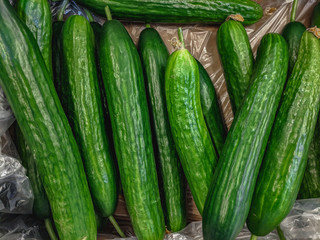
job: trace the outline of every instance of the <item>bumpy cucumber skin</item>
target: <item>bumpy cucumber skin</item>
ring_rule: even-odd
[[[114,213],[117,202],[117,188],[115,170],[113,160],[110,153],[110,148],[105,127],[102,103],[95,60],[95,40],[93,31],[89,22],[83,16],[73,15],[67,19],[62,29],[60,37],[62,52],[62,75],[58,90],[62,105],[67,115],[70,124],[79,147],[84,164],[87,178],[94,205],[100,214],[105,217],[109,217]]]
[[[236,114],[234,121],[229,132],[221,155],[218,164],[206,203],[203,216],[203,232],[205,240],[217,240],[234,239],[242,229],[248,214],[255,185],[261,163],[273,122],[275,118],[276,112],[286,80],[288,63],[288,52],[287,45],[283,37],[278,34],[267,34],[263,38],[258,49],[257,59],[254,68],[252,76],[252,84],[249,89],[241,107]]]
[[[141,32],[138,47],[145,75],[145,81],[147,94],[151,115],[151,125],[154,138],[154,147],[156,160],[158,165],[161,178],[159,181],[162,185],[163,206],[167,228],[173,232],[181,230],[186,224],[186,214],[185,191],[183,171],[175,146],[169,123],[165,95],[165,70],[169,54],[165,45],[157,31],[151,28],[147,28]]]
[[[283,30],[282,35],[285,39],[288,45],[289,55],[289,59],[288,76],[289,74],[290,76],[298,56],[300,42],[302,36],[306,29],[306,28],[302,23],[298,22],[290,22],[285,26]]]
[[[142,68],[138,52],[132,40],[123,25],[117,20],[106,21],[103,27],[100,42],[100,63],[108,104],[111,119],[115,149],[119,167],[122,186],[127,208],[132,222],[135,233],[138,239],[153,240],[159,240],[163,239],[165,231],[165,226],[160,197],[152,141],[150,122]]]
[[[220,155],[226,138],[227,132],[225,124],[223,119],[215,89],[207,72],[200,62],[198,60],[197,62],[199,70],[200,82],[200,94],[201,106],[205,121],[209,131],[216,150],[217,154]]]
[[[31,151],[29,147],[26,143],[24,139],[23,135],[17,123],[15,123],[14,126],[14,134],[15,132],[14,141],[23,166],[27,169],[27,176],[29,177],[33,192],[34,196],[33,208],[33,212],[38,218],[42,219],[51,218],[51,213],[50,206],[46,195],[45,190],[42,184],[39,173],[36,167],[35,155]]]
[[[47,67],[48,71],[52,74],[52,19],[49,1],[45,0],[17,0],[16,10],[19,17],[28,27],[37,41],[39,47]]]
[[[52,213],[60,239],[85,239],[90,240],[96,239],[97,233],[93,206],[80,154],[75,140],[57,95],[52,81],[36,41],[27,27],[18,17],[10,4],[7,0],[0,0],[0,84],[4,91],[24,136],[27,143],[36,156],[36,164],[51,207]]]
[[[259,236],[267,234],[277,227],[290,211],[296,199],[304,173],[307,161],[309,147],[312,139],[320,107],[320,74],[318,70],[320,63],[320,41],[311,33],[306,31],[302,37],[297,61],[293,70],[292,74],[288,80],[271,134],[270,139],[256,185],[255,191],[250,211],[247,222],[248,227],[252,233]]]
[[[230,14],[240,14],[245,18],[244,24],[251,24],[257,22],[263,15],[263,10],[259,4],[250,0],[213,0],[209,1],[205,0],[185,0],[181,1],[171,0],[77,0],[77,2],[87,7],[100,14],[104,14],[104,8],[108,5],[114,17],[122,19],[127,19],[148,22],[182,23],[222,23]]]
[[[165,76],[165,82],[166,100],[170,125],[174,140],[182,166],[198,210],[202,214],[204,205],[218,157],[216,153],[208,130],[202,112],[200,100],[200,92],[199,69],[196,61],[186,49],[182,49],[174,52],[168,59]]]
[[[317,26],[319,29],[320,25],[320,3],[318,3],[314,8],[311,19],[311,26],[309,27],[312,27]]]
[[[251,78],[253,70],[254,63],[254,59],[249,40],[245,29],[241,23],[234,20],[228,20],[222,24],[218,30],[217,35],[217,42],[218,50],[223,68],[228,92],[230,99],[233,112],[236,114],[240,107],[251,82]]]
[[[307,163],[304,175],[298,195],[298,197],[302,199],[315,198],[319,198],[320,196],[320,119],[318,116],[318,120],[315,129],[313,138],[310,144]]]

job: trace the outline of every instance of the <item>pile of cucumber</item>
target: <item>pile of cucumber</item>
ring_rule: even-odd
[[[98,14],[106,15],[107,19],[103,26],[95,22],[88,11],[89,21],[81,15],[73,15],[63,21],[68,0],[62,1],[56,20],[53,23],[48,0],[18,0],[14,7],[6,0],[0,0],[0,82],[17,120],[14,126],[14,138],[20,157],[30,179],[35,197],[33,211],[38,218],[43,219],[51,240],[95,240],[101,223],[108,219],[121,237],[126,237],[113,216],[118,203],[118,195],[122,190],[136,238],[143,240],[162,240],[166,231],[177,232],[187,225],[185,189],[188,183],[197,208],[203,217],[203,235],[205,240],[222,240],[235,239],[246,222],[253,238],[266,235],[275,229],[290,211],[296,198],[320,198],[320,142],[318,113],[320,109],[320,28],[319,5],[315,8],[311,28],[306,29],[303,24],[294,20],[298,0],[294,0],[291,21],[281,34],[268,33],[262,39],[255,59],[244,26],[257,22],[263,15],[261,5],[249,0],[76,0]],[[185,48],[183,32],[179,27],[177,50],[170,55],[159,33],[148,24],[141,33],[137,47],[133,42],[124,25],[113,18],[147,22],[221,24],[217,33],[217,45],[235,118],[228,135],[215,90],[207,71]]]

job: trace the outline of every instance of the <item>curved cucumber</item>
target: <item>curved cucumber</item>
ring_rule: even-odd
[[[145,72],[145,81],[147,89],[147,95],[151,113],[151,126],[153,131],[155,155],[159,168],[161,179],[159,182],[162,183],[163,195],[164,200],[163,205],[167,227],[170,231],[175,232],[180,230],[186,226],[186,213],[185,192],[184,179],[181,165],[177,154],[170,127],[165,99],[165,70],[169,54],[165,45],[157,31],[151,28],[147,28],[141,32],[138,47],[142,62],[142,65]]]
[[[7,0],[1,0],[0,6],[0,84],[4,91],[28,145],[35,154],[36,165],[50,204],[55,223],[60,239],[71,239],[78,240],[83,239],[92,240],[97,238],[97,233],[93,206],[80,154],[75,140],[57,95],[52,81],[36,41],[27,27],[18,17],[10,4]]]
[[[146,22],[184,23],[221,23],[231,14],[241,14],[245,20],[244,24],[251,24],[258,21],[263,15],[263,10],[259,4],[250,0],[213,0],[209,1],[205,0],[136,0],[77,0],[78,3],[82,4],[99,13],[104,15],[104,9],[107,5],[115,17],[122,19],[127,19]]]
[[[253,54],[251,48],[249,40],[245,29],[241,23],[237,21],[230,19],[223,23],[219,28],[217,34],[217,42],[218,50],[223,68],[228,92],[230,99],[233,112],[235,115],[240,108],[243,101],[245,95],[250,85],[254,62]]]
[[[114,213],[117,202],[117,188],[115,170],[113,160],[110,153],[109,144],[107,137],[104,118],[96,65],[95,60],[95,40],[93,31],[89,22],[83,16],[73,15],[67,19],[60,34],[62,59],[61,63],[62,71],[61,83],[57,87],[62,105],[66,113],[79,147],[82,157],[91,194],[94,204],[99,213],[104,217],[109,217]]]
[[[165,232],[164,216],[162,211],[152,142],[150,122],[142,68],[138,52],[132,40],[123,25],[118,20],[110,20],[105,23],[102,30],[100,42],[100,64],[105,88],[112,126],[114,142],[120,173],[121,182],[126,203],[133,227],[136,235],[138,239],[153,240],[162,240]]]
[[[49,1],[45,0],[18,0],[17,2],[16,9],[17,13],[21,20],[25,23],[32,33],[37,42],[45,62],[48,70],[52,75],[52,20],[50,6]]]
[[[312,139],[320,107],[320,72],[318,71],[320,64],[320,41],[311,33],[307,31],[303,34],[301,41],[297,61],[290,77],[288,80],[271,134],[270,139],[256,185],[255,191],[250,211],[247,222],[248,227],[252,233],[259,236],[267,234],[277,227],[290,211],[296,199],[304,173],[307,161],[309,147]]]
[[[305,32],[306,28],[302,23],[298,22],[290,22],[285,26],[283,30],[282,35],[285,39],[288,45],[289,55],[289,60],[288,75],[290,76],[297,59],[299,50],[299,47],[302,35]]]
[[[220,155],[226,138],[227,132],[225,124],[223,119],[215,89],[207,72],[200,62],[198,60],[197,62],[199,70],[200,90],[200,96],[201,106],[203,114],[207,127],[209,131],[216,150],[218,155]]]
[[[283,37],[278,34],[267,34],[263,38],[258,49],[257,57],[252,76],[252,84],[249,89],[241,107],[237,112],[223,148],[207,199],[203,216],[203,232],[205,240],[217,240],[234,239],[242,229],[248,214],[253,193],[256,181],[263,156],[275,117],[277,109],[285,83],[287,74],[288,58],[288,52],[287,45]]]
[[[217,156],[208,130],[202,112],[200,100],[200,90],[199,71],[197,62],[192,56],[187,49],[183,48],[174,52],[168,59],[165,76],[165,82],[166,100],[170,125],[174,140],[180,159],[183,169],[199,212],[202,214],[205,201],[209,188],[217,161]]]

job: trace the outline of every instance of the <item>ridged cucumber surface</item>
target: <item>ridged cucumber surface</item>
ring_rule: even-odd
[[[287,45],[283,37],[278,34],[267,34],[262,39],[258,50],[257,57],[251,79],[252,83],[249,89],[241,107],[237,112],[228,135],[216,169],[207,199],[203,215],[203,234],[205,240],[218,240],[235,239],[243,227],[249,211],[255,185],[264,153],[275,117],[278,106],[285,83],[287,74],[288,60],[288,52]]]
[[[165,76],[165,82],[166,100],[170,125],[174,140],[180,159],[182,166],[198,210],[202,214],[204,205],[212,178],[213,174],[218,158],[202,113],[200,98],[200,89],[199,70],[197,62],[192,56],[187,49],[183,48],[174,52],[168,59]]]
[[[287,83],[272,131],[257,182],[251,207],[247,222],[248,227],[253,234],[260,236],[267,234],[277,227],[290,211],[295,201],[303,178],[308,156],[308,152],[315,128],[320,107],[320,54],[320,41],[311,33],[306,30],[301,39],[297,62]]]
[[[105,127],[105,122],[103,114],[103,109],[96,65],[95,50],[95,40],[94,33],[90,24],[83,16],[73,15],[67,19],[63,27],[60,35],[62,59],[61,63],[62,69],[62,76],[57,88],[63,108],[66,113],[81,153],[93,202],[100,215],[107,217],[111,216],[115,210],[118,196],[115,169],[112,157],[110,153],[110,148]]]
[[[57,95],[49,72],[44,61],[36,41],[27,27],[18,17],[10,4],[7,0],[0,0],[0,84],[3,89],[29,147],[35,153],[36,164],[51,207],[52,213],[60,239],[73,240],[83,239],[92,240],[97,238],[97,233],[93,206],[79,150]]]
[[[133,225],[134,231],[138,239],[153,240],[162,240],[165,232],[165,226],[158,185],[158,182],[153,148],[149,115],[142,68],[138,52],[132,40],[123,25],[118,20],[109,20],[104,24],[101,35],[100,44],[100,63],[107,99],[111,120],[115,148],[120,172],[120,176],[127,208]]]
[[[152,28],[145,28],[140,35],[138,47],[145,75],[145,80],[147,95],[151,115],[151,124],[154,141],[155,156],[160,174],[159,183],[161,186],[162,200],[166,223],[168,230],[175,232],[180,230],[186,226],[186,216],[185,187],[183,171],[175,146],[169,123],[165,95],[165,70],[169,54],[165,45],[158,32]]]

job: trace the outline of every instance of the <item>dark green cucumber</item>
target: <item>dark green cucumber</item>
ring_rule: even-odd
[[[103,27],[100,42],[100,63],[107,99],[111,120],[115,149],[119,167],[122,186],[127,208],[133,225],[134,231],[138,239],[153,240],[159,240],[163,239],[165,231],[164,217],[162,211],[152,142],[150,122],[142,68],[138,52],[132,40],[123,25],[118,20],[110,20],[110,15],[108,20]]]
[[[224,72],[227,88],[231,103],[232,109],[235,115],[239,109],[242,103],[245,95],[249,87],[251,81],[251,77],[253,69],[254,61],[253,55],[248,37],[245,29],[241,23],[235,20],[230,19],[223,23],[218,30],[217,35],[217,44],[220,57]]]
[[[76,140],[78,144],[83,161],[90,190],[94,205],[100,214],[104,217],[109,217],[114,213],[117,202],[117,188],[115,170],[113,160],[110,153],[109,144],[105,127],[105,121],[103,115],[103,111],[95,59],[95,40],[93,31],[89,22],[83,16],[73,15],[67,19],[63,27],[60,35],[62,59],[61,63],[62,69],[62,76],[57,88],[63,108],[66,113],[74,134]]]
[[[145,75],[146,90],[151,114],[151,125],[154,138],[154,148],[156,160],[158,164],[160,176],[159,183],[162,183],[163,206],[166,223],[168,230],[175,232],[180,230],[186,226],[186,213],[185,192],[184,179],[181,164],[177,154],[169,123],[165,95],[165,70],[169,54],[165,45],[157,31],[152,28],[147,28],[141,32],[138,47]]]
[[[287,74],[288,60],[288,52],[287,45],[283,37],[278,34],[267,34],[262,39],[257,53],[257,57],[251,79],[252,83],[249,89],[241,107],[237,112],[228,135],[221,155],[218,164],[206,203],[203,216],[203,232],[205,240],[216,240],[235,239],[238,234],[242,229],[247,217],[256,181],[263,156],[275,117],[278,106],[285,83]]]
[[[215,89],[211,81],[210,77],[205,69],[199,61],[197,61],[199,70],[200,82],[200,96],[201,106],[205,121],[213,142],[218,155],[220,155],[226,138],[227,132],[225,124],[223,119]]]
[[[49,1],[45,0],[18,0],[16,5],[16,9],[17,13],[20,18],[28,27],[32,33],[36,40],[40,49],[48,70],[52,75],[52,43],[51,45],[52,39],[52,20],[50,6]]]
[[[54,85],[57,86],[60,84],[61,72],[61,64],[60,66],[61,58],[61,52],[60,41],[59,41],[61,30],[63,26],[64,22],[62,21],[57,21],[53,23],[53,34],[52,47],[54,50],[52,54],[52,59],[53,77]]]
[[[311,33],[307,31],[302,36],[297,60],[292,73],[287,83],[272,131],[267,149],[264,157],[263,162],[256,185],[251,207],[247,222],[248,227],[252,233],[259,236],[266,235],[277,227],[290,211],[296,199],[303,177],[307,161],[309,147],[312,139],[320,107],[320,74],[319,70],[320,62],[320,41]]]
[[[42,219],[51,218],[51,212],[49,202],[42,184],[39,173],[36,167],[35,155],[31,151],[29,147],[26,143],[24,139],[21,131],[17,123],[16,125],[15,123],[14,128],[15,137],[14,135],[14,142],[23,165],[27,170],[27,176],[29,177],[33,192],[34,196],[33,208],[33,212],[38,218]]]
[[[258,21],[263,15],[263,10],[259,4],[250,0],[213,0],[209,1],[205,0],[182,0],[178,1],[174,0],[77,0],[77,2],[87,7],[100,14],[104,14],[104,9],[107,5],[111,9],[111,13],[116,17],[120,19],[126,19],[147,22],[183,23],[221,23],[231,14],[241,14],[245,20],[244,24],[251,24]]]
[[[187,49],[183,48],[174,52],[168,59],[165,76],[165,82],[166,100],[170,125],[175,144],[179,155],[182,166],[198,210],[202,214],[203,208],[218,158],[211,140],[210,134],[207,128],[201,107],[200,98],[200,85],[198,64]],[[183,36],[179,38],[183,41]]]
[[[52,81],[36,41],[27,27],[18,17],[10,4],[7,0],[0,0],[0,84],[4,91],[28,145],[35,155],[36,164],[51,207],[52,213],[60,239],[83,239],[92,240],[97,238],[94,210],[79,150],[57,95]]]
[[[282,35],[285,39],[288,45],[289,53],[289,60],[288,75],[290,76],[298,56],[300,41],[303,33],[305,32],[306,28],[301,22],[290,22],[285,26],[283,30]]]
[[[310,144],[307,163],[304,175],[298,195],[298,197],[302,199],[315,198],[319,198],[320,196],[320,119],[318,116],[318,120],[315,129],[313,138]]]
[[[309,27],[313,27],[315,26],[320,27],[320,3],[319,3],[314,7],[311,19],[311,26]]]

